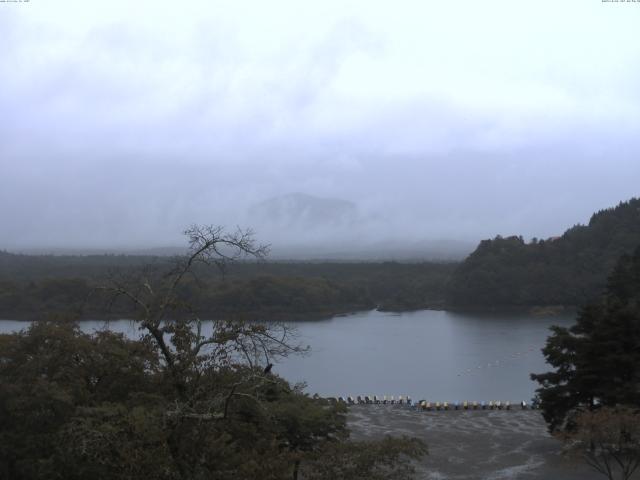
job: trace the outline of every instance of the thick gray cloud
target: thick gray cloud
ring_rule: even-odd
[[[0,134],[0,248],[57,247],[133,247],[178,244],[180,230],[191,222],[254,225],[263,239],[275,244],[437,239],[452,238],[475,240],[501,233],[543,237],[557,234],[574,223],[587,221],[591,212],[637,194],[640,181],[640,45],[635,34],[640,17],[640,5],[578,1],[488,2],[406,2],[393,7],[373,2],[200,2],[35,2],[0,5],[0,109],[4,121]],[[299,227],[258,218],[249,213],[254,204],[293,192],[354,202],[358,221]]]

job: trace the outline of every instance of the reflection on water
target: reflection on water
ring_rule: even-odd
[[[546,317],[537,317],[526,314],[478,314],[423,310],[398,314],[371,311],[336,317],[321,321],[296,322],[300,342],[311,346],[312,352],[309,356],[283,359],[273,368],[275,372],[294,382],[306,381],[309,392],[332,396],[347,395],[411,395],[414,399],[425,398],[435,401],[492,400],[529,401],[537,385],[529,379],[529,374],[549,370],[540,351],[549,333],[548,328],[551,324],[566,325],[573,323],[573,315]],[[109,321],[108,328],[131,336],[138,336],[137,325],[127,320]],[[15,331],[26,327],[25,322],[0,321],[0,332]],[[87,332],[105,328],[105,321],[85,321],[80,327]]]

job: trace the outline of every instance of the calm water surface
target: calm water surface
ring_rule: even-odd
[[[477,314],[424,310],[398,314],[370,311],[318,321],[296,322],[300,343],[310,346],[312,350],[309,356],[287,358],[276,364],[273,371],[294,382],[306,381],[310,392],[327,396],[366,395],[410,395],[415,399],[424,398],[434,401],[492,400],[529,401],[537,385],[528,378],[531,372],[541,373],[549,369],[540,351],[553,324],[567,326],[573,323],[574,315],[542,317],[525,314]],[[128,320],[109,322],[109,328],[134,337],[138,328]],[[16,331],[27,326],[24,322],[1,320],[0,332]],[[102,321],[82,321],[82,330],[91,331],[105,327]]]
[[[307,381],[309,392],[317,392],[323,395],[411,395],[413,399],[425,398],[433,401],[498,400],[518,401],[531,399],[537,384],[528,379],[531,372],[539,373],[549,370],[541,351],[549,332],[549,326],[554,324],[567,326],[573,323],[574,315],[538,317],[527,314],[469,314],[425,310],[398,314],[371,311],[322,321],[298,324],[302,342],[307,343],[313,348],[309,357],[286,359],[273,369],[292,381]]]

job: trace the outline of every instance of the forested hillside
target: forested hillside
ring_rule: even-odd
[[[210,317],[236,315],[258,318],[307,318],[311,315],[325,315],[377,307],[390,310],[451,307],[526,307],[540,305],[581,305],[595,300],[603,291],[607,276],[620,256],[632,252],[640,243],[640,199],[634,199],[595,213],[587,225],[575,225],[560,237],[527,242],[521,237],[499,237],[482,241],[474,252],[461,264],[432,262],[412,263],[384,262],[239,262],[231,265],[223,279],[216,270],[195,269],[196,277],[185,283],[183,294],[202,314]],[[127,276],[144,269],[170,271],[172,259],[167,257],[112,255],[64,256],[30,256],[0,252],[0,318],[30,318],[46,313],[78,313],[84,317],[94,317],[105,309],[99,298],[86,299],[93,288],[110,276]],[[114,305],[114,315],[127,315],[127,305]]]
[[[216,269],[195,268],[195,276],[184,283],[182,296],[205,317],[234,316],[265,319],[300,319],[375,308],[401,310],[425,308],[444,305],[446,281],[456,265],[449,263],[362,263],[238,262],[229,266],[223,277]],[[105,300],[92,290],[112,276],[127,278],[139,274],[141,269],[162,273],[171,270],[173,259],[166,257],[112,255],[70,256],[40,256],[16,255],[0,251],[0,318],[35,318],[44,314],[66,313],[86,318],[98,318],[105,314]],[[121,317],[130,314],[127,302],[110,305],[111,316]]]
[[[561,237],[544,240],[533,239],[529,244],[521,237],[499,237],[482,241],[477,248],[454,272],[448,286],[448,304],[463,307],[554,305],[580,305],[593,301],[603,292],[607,277],[621,255],[631,253],[640,243],[640,199],[634,198],[613,208],[602,210],[594,214],[587,225],[577,225],[567,230]]]

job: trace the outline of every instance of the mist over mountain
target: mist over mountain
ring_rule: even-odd
[[[273,245],[273,253],[301,245],[315,256],[345,251],[360,253],[382,245],[422,250],[424,242],[448,243],[450,238],[473,244],[498,232],[528,238],[558,236],[570,222],[586,222],[593,210],[637,194],[640,165],[638,73],[637,17],[608,4],[574,1],[553,4],[553,23],[540,5],[467,3],[462,24],[458,4],[416,2],[391,21],[387,5],[371,3],[359,6],[328,2],[296,9],[296,22],[287,21],[271,3],[247,8],[240,3],[214,6],[202,1],[193,17],[185,10],[149,8],[138,2],[123,9],[80,2],[68,11],[57,2],[31,2],[27,8],[3,8],[0,27],[12,52],[0,58],[0,109],[10,120],[0,134],[0,250],[138,251],[184,245],[183,230],[193,223],[254,228],[258,240]],[[567,42],[567,25],[574,25],[578,9],[582,25]],[[506,14],[513,22],[495,21]]]
[[[256,241],[270,245],[270,260],[341,261],[422,261],[426,260],[449,261],[461,260],[473,250],[478,240],[472,237],[450,235],[452,232],[439,232],[427,217],[421,222],[402,219],[407,210],[390,204],[385,211],[375,205],[360,206],[357,202],[335,197],[326,197],[299,192],[294,192],[269,198],[252,204],[244,212],[237,215],[242,221],[240,226],[248,226],[256,232]],[[114,244],[63,246],[54,243],[30,246],[10,247],[8,251],[27,254],[80,255],[112,254],[166,256],[184,254],[186,246],[178,235],[162,235],[144,245],[140,242],[127,244],[126,239]],[[174,233],[178,233],[180,229],[176,223]],[[412,223],[411,229],[401,227]]]
[[[398,231],[389,228],[391,213],[362,208],[355,202],[339,198],[323,197],[297,192],[269,198],[248,208],[248,223],[265,237],[274,240],[271,246],[271,257],[275,259],[340,260],[349,261],[372,260],[460,260],[474,249],[474,241],[422,237],[414,234],[401,237]]]
[[[478,478],[592,479],[578,465],[579,457],[608,477],[629,473],[638,459],[640,427],[640,263],[640,0],[504,0],[440,2],[302,1],[0,0],[0,113],[0,459],[0,479],[188,480],[205,478],[291,480],[458,478],[469,470]],[[461,405],[411,403],[408,396],[438,400],[448,399],[495,400],[476,412],[423,412],[419,410],[460,410]],[[575,307],[581,307],[575,326],[568,326]]]
[[[272,225],[277,227],[298,228],[324,228],[328,227],[347,228],[360,221],[355,203],[337,198],[323,198],[303,193],[296,192],[274,197],[252,206],[249,210],[249,216],[252,223]]]
[[[352,262],[371,261],[387,261],[410,262],[435,261],[459,261],[466,257],[474,249],[475,245],[472,241],[449,239],[414,241],[406,241],[390,240],[386,242],[379,242],[365,243],[360,245],[340,243],[335,241],[312,245],[272,245],[270,258],[274,260],[338,261]]]

